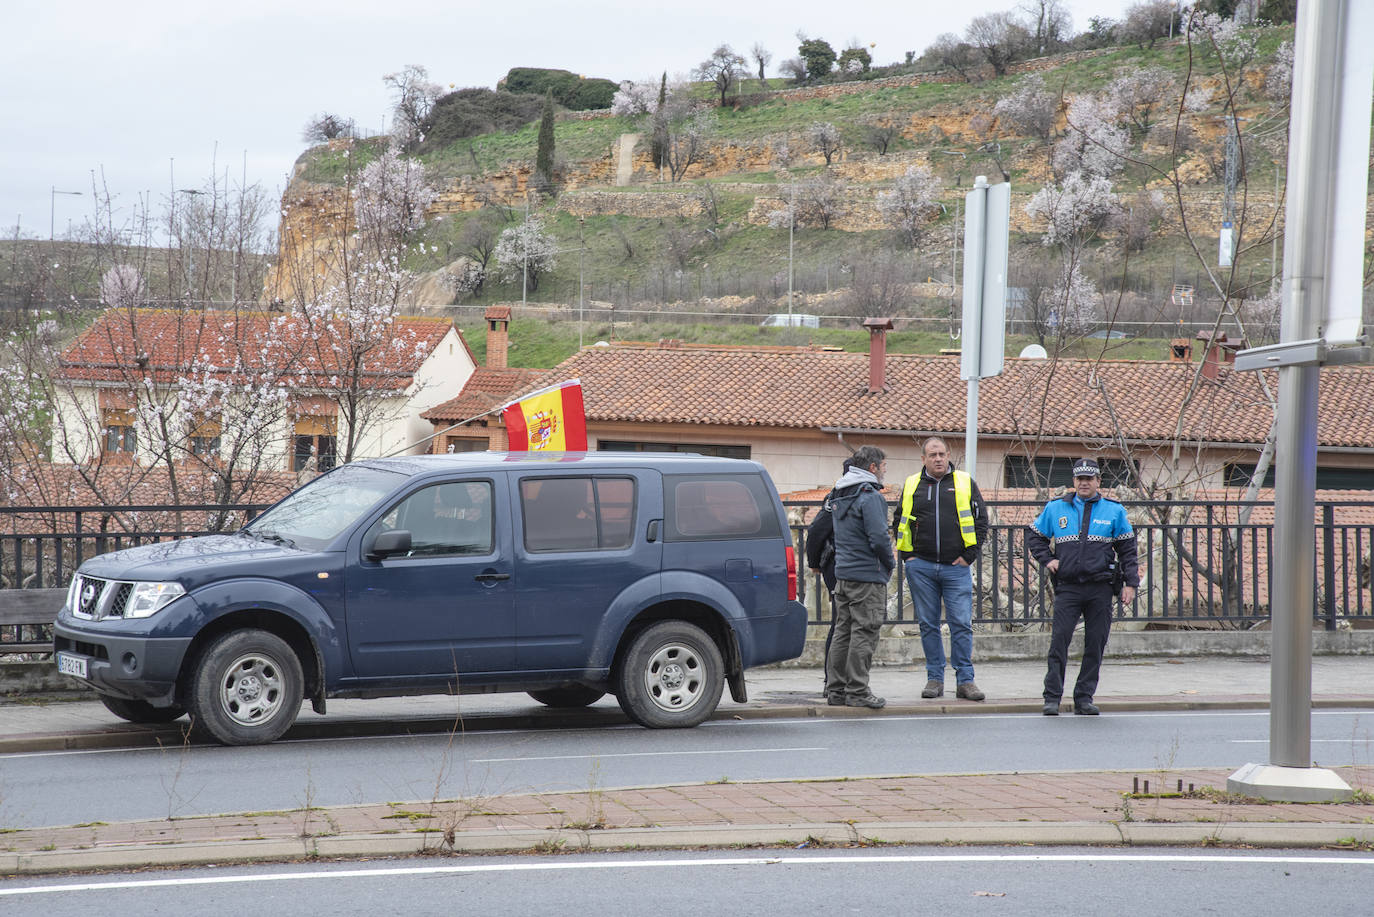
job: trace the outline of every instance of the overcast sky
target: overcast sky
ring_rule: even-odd
[[[640,0],[523,0],[505,3],[464,0],[407,0],[393,3],[350,0],[4,0],[0,19],[7,37],[0,61],[0,224],[11,237],[17,224],[27,236],[47,237],[51,219],[59,236],[92,214],[92,177],[102,180],[126,215],[146,197],[157,207],[171,188],[202,187],[214,171],[238,184],[243,174],[278,197],[293,163],[305,147],[299,134],[311,114],[326,111],[354,119],[362,129],[381,129],[391,104],[380,77],[412,63],[427,67],[435,83],[492,87],[513,65],[558,68],[617,81],[688,72],[723,41],[742,54],[759,41],[780,61],[796,55],[798,29],[842,49],[852,39],[875,44],[875,64],[899,62],[907,49],[919,53],[944,31],[961,33],[974,15],[1013,8],[1018,0],[850,0],[701,0],[657,6]],[[1066,0],[1078,31],[1096,14],[1118,18],[1130,0]]]

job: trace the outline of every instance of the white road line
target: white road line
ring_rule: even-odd
[[[790,748],[761,748],[682,751],[590,754],[584,755],[527,756],[469,759],[470,764],[594,759],[599,760],[617,758],[656,757],[677,757],[691,755],[709,755],[806,752],[819,751],[829,751],[829,747],[794,747]]]
[[[1313,744],[1322,743],[1347,745],[1359,743],[1369,744],[1370,740],[1368,737],[1360,739],[1353,739],[1349,737],[1338,739],[1323,739],[1313,738],[1308,740]],[[1270,739],[1231,739],[1230,742],[1236,744],[1268,744]]]
[[[766,866],[871,865],[969,863],[1182,863],[1192,865],[1325,865],[1374,867],[1374,857],[1265,855],[1105,854],[985,854],[763,856],[632,861],[605,861],[549,860],[533,863],[505,863],[336,870],[323,869],[307,872],[108,881],[7,888],[0,888],[0,897],[69,893],[77,891],[101,891],[278,882],[490,873],[508,873],[614,869],[644,869]]]

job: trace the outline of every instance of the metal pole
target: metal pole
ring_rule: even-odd
[[[528,273],[528,253],[529,237],[528,232],[529,210],[529,192],[527,187],[525,194],[525,218],[522,228],[524,235],[522,247],[522,306],[526,305],[527,299]]]
[[[975,377],[969,379],[967,383],[968,387],[967,400],[964,469],[968,474],[976,478],[978,473],[976,468],[978,444],[978,412],[979,378]]]
[[[1328,318],[1333,288],[1343,283],[1342,240],[1354,227],[1341,223],[1339,195],[1354,193],[1337,185],[1342,166],[1341,147],[1363,119],[1363,149],[1356,158],[1361,176],[1367,168],[1371,74],[1363,57],[1374,25],[1362,0],[1332,0],[1301,4],[1296,27],[1285,228],[1281,346],[1317,341]],[[1279,363],[1276,426],[1275,514],[1273,553],[1270,749],[1270,766],[1249,764],[1228,778],[1228,791],[1292,801],[1348,800],[1353,791],[1334,771],[1311,767],[1311,660],[1315,611],[1315,492],[1319,359]],[[1358,101],[1356,125],[1341,120],[1341,105]]]
[[[1311,767],[1311,657],[1314,614],[1315,500],[1315,454],[1319,365],[1294,365],[1279,368],[1275,477],[1274,593],[1271,598],[1272,614],[1270,764],[1299,768]],[[1295,34],[1295,64],[1288,175],[1291,187],[1286,205],[1281,342],[1317,338],[1327,291],[1326,256],[1333,190],[1330,186],[1339,78],[1341,3],[1304,3]]]
[[[583,347],[584,324],[584,308],[585,304],[584,293],[584,274],[585,252],[584,233],[585,217],[580,215],[578,220],[579,230],[579,350]]]
[[[795,221],[795,181],[791,183],[789,213],[789,247],[788,270],[788,294],[787,301],[789,321],[789,328],[791,324],[791,317],[793,309],[793,245]]]

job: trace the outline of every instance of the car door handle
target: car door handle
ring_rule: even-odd
[[[510,579],[511,574],[507,573],[484,573],[475,575],[474,579],[479,582],[491,582],[504,581]]]

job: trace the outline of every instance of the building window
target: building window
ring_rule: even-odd
[[[300,471],[313,468],[321,472],[331,470],[336,465],[336,438],[328,435],[295,435],[294,443],[292,471]]]
[[[201,418],[190,434],[188,444],[189,451],[195,456],[202,459],[214,459],[219,457],[221,445],[221,428],[218,420],[210,418]]]
[[[1329,468],[1317,467],[1316,472],[1316,490],[1374,490],[1374,469]],[[1229,488],[1242,488],[1247,487],[1255,469],[1255,463],[1227,463],[1224,467],[1225,486]],[[1265,488],[1274,488],[1276,465],[1270,464],[1261,486]]]
[[[295,424],[292,454],[292,471],[299,471],[313,469],[323,472],[332,469],[336,463],[336,426],[334,417],[305,416],[298,419]]]
[[[600,440],[597,446],[597,451],[636,452],[664,452],[693,453],[709,456],[742,459],[749,459],[751,455],[751,447],[747,445],[740,445],[622,441]]]
[[[107,454],[133,455],[137,448],[137,440],[132,412],[123,410],[105,410],[103,414],[103,452]]]
[[[1004,487],[1029,488],[1069,489],[1073,487],[1072,467],[1076,457],[1039,457],[1029,461],[1025,456],[1007,455],[1004,461]],[[1099,458],[1098,462],[1102,473],[1102,487],[1109,488],[1130,485],[1133,477],[1133,464],[1121,459]]]
[[[445,438],[445,445],[443,451],[447,453],[460,453],[486,451],[490,445],[487,439],[478,439],[450,436]]]

